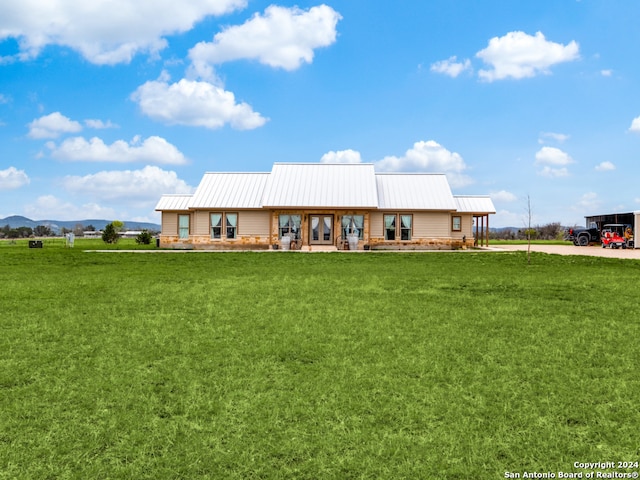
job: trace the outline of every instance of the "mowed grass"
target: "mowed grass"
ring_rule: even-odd
[[[524,252],[309,254],[294,252],[240,253],[86,253],[76,249],[0,247],[0,478],[223,479],[497,479],[509,472],[575,471],[573,462],[638,461],[640,414],[640,306],[638,291],[640,261],[534,254],[529,266]]]

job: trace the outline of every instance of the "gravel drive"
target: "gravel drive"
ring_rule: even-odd
[[[551,254],[570,255],[596,256],[603,257],[627,259],[640,259],[640,249],[615,249],[603,248],[600,246],[594,246],[582,247],[570,245],[541,245],[531,244],[531,251]],[[497,251],[512,251],[527,250],[527,244],[523,245],[498,245],[488,247],[492,250]]]

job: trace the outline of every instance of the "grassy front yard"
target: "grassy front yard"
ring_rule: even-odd
[[[0,333],[0,478],[303,479],[389,478],[478,479],[504,478],[505,472],[573,470],[574,461],[638,460],[640,416],[640,306],[637,289],[640,261],[532,254],[532,265],[526,266],[526,253],[447,252],[433,253],[304,254],[291,252],[138,254],[132,253],[90,253],[53,246],[37,249],[7,245],[0,247]]]

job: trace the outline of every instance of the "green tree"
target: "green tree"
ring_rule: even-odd
[[[45,225],[39,225],[37,226],[36,226],[33,232],[34,235],[38,237],[49,236],[53,235],[52,234],[51,228]]]
[[[116,232],[117,233],[121,232],[124,228],[124,222],[117,220],[113,220],[115,221],[111,222]]]
[[[118,242],[119,238],[118,232],[112,222],[106,225],[102,235],[102,239],[105,243],[110,244],[114,244]]]
[[[23,227],[17,227],[16,229],[12,229],[9,234],[9,238],[27,238],[33,235],[33,229],[29,227],[21,226]]]
[[[152,240],[152,236],[147,230],[143,230],[140,234],[138,234],[135,240],[137,244],[141,244],[148,245],[150,244]]]

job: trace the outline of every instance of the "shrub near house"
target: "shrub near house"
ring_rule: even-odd
[[[109,244],[113,244],[117,243],[119,239],[119,235],[113,223],[110,223],[106,225],[104,230],[102,234],[102,239],[105,243]]]

